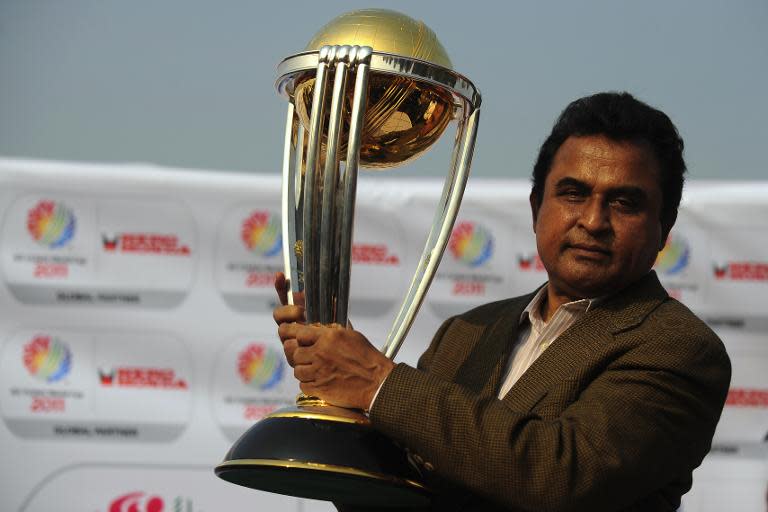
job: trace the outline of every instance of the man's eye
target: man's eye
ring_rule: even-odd
[[[617,207],[623,210],[634,211],[638,209],[638,203],[632,199],[619,197],[620,198],[614,198],[612,202]]]
[[[569,200],[576,200],[580,199],[584,197],[584,193],[577,189],[565,189],[560,192],[561,196]]]

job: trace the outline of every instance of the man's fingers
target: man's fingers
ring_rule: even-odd
[[[285,306],[288,304],[288,281],[285,276],[284,272],[277,272],[275,275],[275,281],[274,286],[281,304]]]
[[[295,367],[295,353],[298,346],[298,342],[294,339],[288,339],[283,342],[284,351],[287,361],[291,367]]]
[[[273,314],[273,318],[278,325],[285,323],[297,322],[302,323],[305,321],[305,311],[303,307],[295,305],[283,305],[285,306],[280,306],[274,309]]]
[[[298,342],[299,346],[308,346],[312,345],[322,336],[323,328],[314,326],[308,326],[298,323],[281,323],[278,327],[278,334],[282,342],[283,341],[295,338]]]
[[[314,345],[322,336],[326,329],[318,324],[313,324],[309,326],[301,324],[295,324],[297,327],[295,331],[297,340],[300,347],[308,347]]]
[[[316,390],[314,386],[314,382],[312,381],[303,382],[299,381],[299,386],[302,393],[308,396],[317,396]]]
[[[301,364],[294,367],[294,375],[297,380],[301,383],[305,383],[314,381],[315,377],[315,369],[310,365],[305,364]]]
[[[297,336],[298,345],[301,347],[308,347],[314,345],[319,337],[319,333],[311,331],[301,331]]]
[[[295,338],[295,328],[293,323],[280,323],[278,326],[278,335],[283,343],[288,339]]]
[[[275,275],[274,284],[280,303],[284,306],[289,305],[289,301],[290,283],[283,272],[277,272]],[[305,306],[304,293],[302,292],[295,292],[293,295],[293,305],[299,306],[303,308]]]
[[[305,307],[305,296],[304,292],[297,292],[293,294],[293,300],[294,304],[298,306]]]
[[[304,347],[298,344],[297,344],[292,354],[295,365],[311,365],[314,359],[313,355],[313,351],[308,347]]]

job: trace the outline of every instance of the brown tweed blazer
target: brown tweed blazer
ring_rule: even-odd
[[[416,369],[399,363],[383,385],[369,415],[374,426],[409,449],[427,484],[437,493],[431,510],[487,511],[492,510],[559,511],[674,511],[691,485],[691,474],[706,454],[726,396],[730,379],[730,363],[723,345],[716,335],[681,303],[668,297],[653,271],[633,285],[598,304],[550,345],[501,401],[496,398],[510,350],[517,337],[520,315],[533,295],[491,303],[445,321]]]

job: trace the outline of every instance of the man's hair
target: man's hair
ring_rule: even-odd
[[[660,166],[660,186],[662,193],[662,203],[661,220],[665,230],[670,229],[675,220],[682,193],[686,165],[683,158],[684,143],[672,121],[666,114],[638,100],[626,92],[604,92],[578,99],[569,104],[560,115],[551,132],[541,147],[532,175],[533,186],[532,191],[541,205],[543,198],[545,180],[551,168],[555,155],[562,144],[571,136],[603,135],[617,142],[647,142],[652,149]]]

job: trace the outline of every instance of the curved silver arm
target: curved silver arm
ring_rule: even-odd
[[[294,304],[294,294],[302,290],[302,278],[296,248],[297,237],[301,239],[301,235],[296,229],[302,222],[297,223],[297,212],[301,211],[297,203],[297,188],[301,190],[301,182],[297,183],[297,177],[301,181],[301,172],[296,172],[297,167],[301,170],[301,152],[295,149],[303,146],[303,129],[295,113],[295,105],[291,102],[288,107],[285,136],[283,161],[281,215],[283,254],[285,274],[290,286],[288,297],[289,304]],[[294,135],[297,139],[294,144]]]
[[[479,108],[472,111],[468,118],[459,124],[451,172],[446,178],[441,199],[422,254],[408,292],[381,351],[390,359],[394,358],[403,342],[426,295],[448,242],[452,228],[456,218],[469,174],[477,131],[480,110]]]

